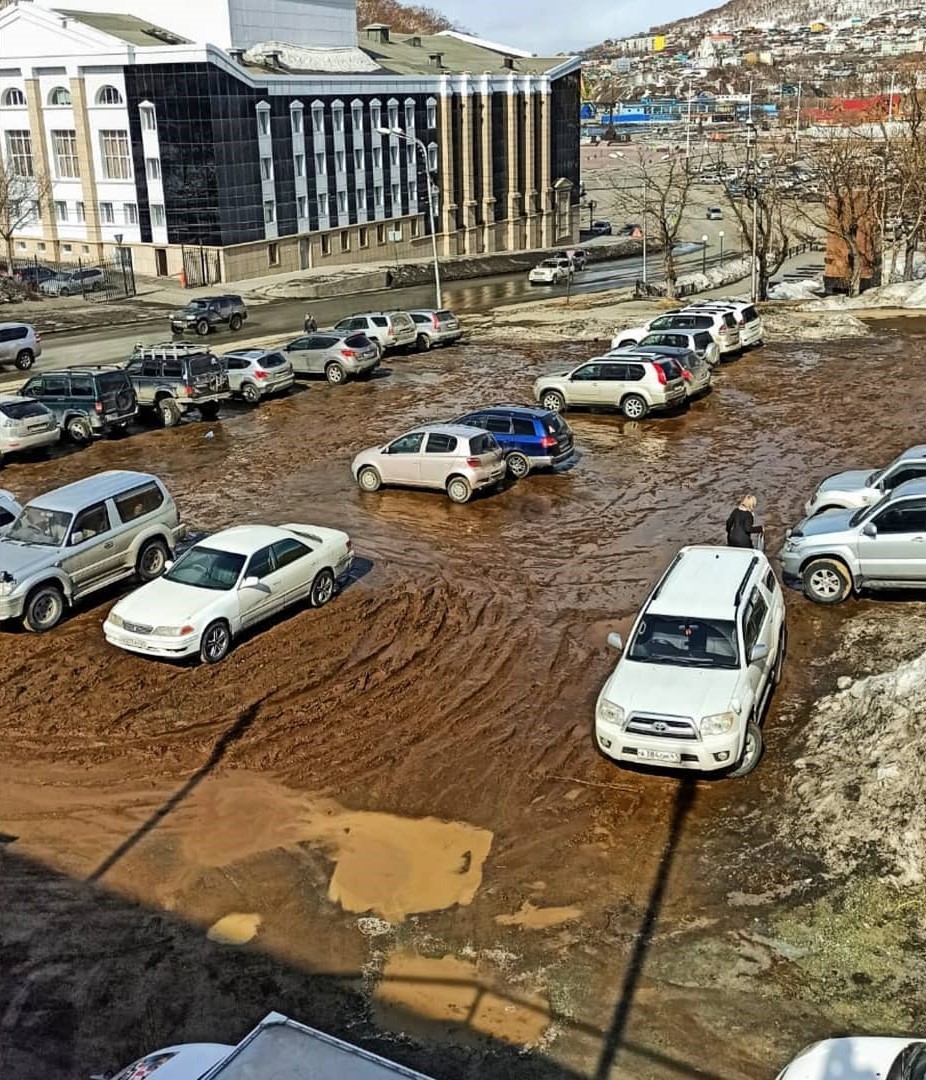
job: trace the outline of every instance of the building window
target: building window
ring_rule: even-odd
[[[73,249],[71,243],[64,243],[62,246],[62,252],[65,254],[71,254]]]
[[[320,193],[317,200],[318,206],[318,213],[320,218],[327,218],[329,213],[328,202],[328,195],[324,193]]]
[[[368,227],[360,227],[358,231],[358,241],[359,247],[364,248],[369,246]]]
[[[414,128],[415,124],[415,105],[413,101],[405,101],[405,124],[407,128]]]
[[[341,214],[347,213],[348,209],[347,193],[344,191],[337,191],[337,199],[338,213]]]
[[[4,93],[0,99],[0,106],[5,107],[22,107],[26,106],[26,98],[24,92],[18,88],[9,88]]]
[[[374,186],[374,206],[376,210],[381,210],[383,207],[383,186]]]
[[[410,202],[417,202],[417,182],[413,180],[408,183],[408,193]]]
[[[396,169],[399,167],[400,153],[397,143],[390,146],[390,159],[392,168]]]
[[[344,119],[343,106],[339,103],[334,103],[332,106],[332,110],[333,128],[336,133],[341,133],[344,129]]]
[[[427,167],[430,172],[435,173],[438,169],[438,148],[437,144],[432,142],[427,146]]]
[[[427,127],[434,130],[437,126],[437,102],[433,99],[428,99],[427,104]]]
[[[324,151],[320,151],[315,153],[316,173],[319,176],[325,176],[327,172],[326,163],[326,155]]]
[[[51,136],[54,164],[56,175],[59,179],[71,179],[80,177],[76,137],[76,130],[51,130]]]
[[[355,132],[362,132],[363,128],[363,107],[360,101],[352,103],[352,125]]]
[[[345,231],[340,233],[340,248],[342,252],[348,252],[350,249],[350,237],[349,232]]]
[[[295,176],[299,178],[305,177],[305,155],[300,153],[295,155],[294,160]]]
[[[344,173],[346,161],[344,150],[336,150],[335,155],[336,173]]]
[[[104,106],[118,106],[124,103],[121,92],[115,86],[107,85],[100,88],[96,96],[96,104]]]
[[[152,226],[157,227],[163,227],[165,224],[165,209],[163,204],[151,204],[151,216]]]
[[[273,165],[272,158],[268,156],[263,156],[260,160],[261,177],[263,181],[268,181],[273,179]]]
[[[394,211],[399,205],[401,201],[401,187],[399,183],[393,183],[391,189],[393,207]]]
[[[308,197],[304,195],[297,196],[297,214],[300,219],[308,219]]]
[[[367,206],[366,192],[365,188],[358,188],[356,191],[357,206],[358,212],[366,212]]]
[[[159,158],[153,157],[145,158],[147,180],[156,181],[161,179],[161,168]]]
[[[385,225],[381,224],[377,226],[377,243],[380,245],[384,244],[386,240],[386,230]]]
[[[16,243],[16,249],[20,251],[25,251],[27,246],[25,241],[19,240]]]
[[[123,207],[124,220],[127,225],[138,225],[138,211],[136,203],[126,203]]]
[[[374,102],[370,104],[371,120],[371,126],[374,133],[377,132],[381,124],[381,107],[379,102]]]
[[[111,180],[132,180],[132,172],[129,137],[127,131],[117,130],[102,130],[100,134],[101,151],[104,177]]]
[[[54,204],[55,217],[57,222],[64,223],[68,222],[68,212],[67,203],[63,201],[55,201]]]
[[[27,131],[8,131],[7,136],[7,166],[11,174],[22,177],[34,177],[34,166],[32,152],[31,133]]]
[[[38,241],[37,244],[37,250],[40,252],[44,252],[46,249],[46,245],[44,241]]]
[[[156,130],[156,117],[154,108],[149,105],[144,105],[139,107],[142,128],[145,130]]]
[[[42,218],[41,204],[36,200],[31,200],[30,217],[35,222],[41,222]]]
[[[406,147],[407,164],[411,167],[415,167],[416,144],[409,142]]]
[[[90,253],[90,249],[88,245],[82,245],[81,249],[83,254],[88,254]]]
[[[324,117],[323,106],[319,105],[313,105],[312,110],[313,130],[315,134],[324,134]]]
[[[275,202],[272,200],[268,200],[263,202],[263,209],[264,223],[268,225],[275,223],[276,213]]]
[[[270,110],[266,107],[258,107],[257,113],[258,119],[258,124],[259,136],[270,136]]]
[[[114,208],[112,202],[102,202],[99,204],[100,220],[102,224],[113,224],[115,220],[114,213]]]
[[[372,161],[374,169],[382,169],[382,150],[381,146],[374,146],[372,149]]]
[[[291,109],[291,116],[292,134],[299,135],[303,134],[303,111],[301,107]]]
[[[48,105],[52,107],[65,107],[71,105],[71,96],[70,92],[67,88],[59,86],[52,89],[48,96]]]
[[[321,238],[321,255],[326,256],[330,254],[330,236],[324,234]]]
[[[279,244],[275,242],[268,244],[268,264],[271,266],[278,266],[280,261],[279,254]]]
[[[354,164],[355,170],[360,171],[364,170],[364,153],[363,149],[358,147],[354,149]]]
[[[86,219],[85,206],[84,202],[78,201],[75,205],[75,218],[78,223],[85,223]]]
[[[392,100],[388,105],[388,117],[389,119],[388,126],[391,130],[397,128],[399,123],[398,103]]]

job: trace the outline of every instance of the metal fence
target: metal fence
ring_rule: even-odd
[[[26,287],[42,295],[55,297],[81,296],[90,301],[108,301],[131,297],[137,293],[131,248],[119,247],[116,255],[96,261],[81,259],[69,261],[56,261],[36,256],[30,259],[13,259],[11,277]]]
[[[183,246],[182,253],[185,281],[185,286],[190,288],[216,284],[221,282],[221,264],[219,252],[214,249],[208,248],[201,245],[191,247]]]

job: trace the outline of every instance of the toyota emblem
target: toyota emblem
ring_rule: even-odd
[[[668,726],[665,722],[661,721],[656,721],[653,726],[655,731],[659,733],[663,733],[668,730]]]

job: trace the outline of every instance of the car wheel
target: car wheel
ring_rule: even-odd
[[[258,388],[253,383],[243,383],[241,390],[241,394],[244,401],[250,405],[257,405],[260,401],[261,396]]]
[[[65,429],[68,436],[73,442],[79,445],[87,445],[92,439],[92,430],[89,421],[84,417],[79,416],[70,418],[67,422]]]
[[[542,393],[541,398],[541,405],[545,408],[553,412],[559,413],[565,410],[566,404],[564,396],[559,392],[552,390],[547,390]]]
[[[60,297],[67,297],[71,294],[68,288],[65,287],[60,289],[57,295]]]
[[[240,314],[233,314],[229,321],[229,327],[231,331],[237,331],[241,329],[243,322],[242,318]]]
[[[472,495],[472,488],[465,478],[457,476],[450,479],[447,484],[446,493],[451,501],[458,504],[463,504],[469,501]]]
[[[182,414],[180,409],[176,402],[171,397],[164,397],[157,402],[157,408],[161,425],[165,428],[176,426],[180,423]]]
[[[747,724],[746,734],[742,754],[736,766],[729,771],[728,776],[732,778],[740,778],[751,772],[757,765],[762,756],[764,749],[764,741],[761,728],[751,720]]]
[[[335,579],[330,569],[322,569],[315,578],[311,588],[309,600],[311,606],[317,608],[325,605],[333,597],[335,589]]]
[[[28,370],[33,366],[34,360],[34,355],[32,351],[28,349],[22,349],[17,355],[15,359],[15,366],[20,370]]]
[[[803,593],[812,601],[824,604],[836,604],[846,599],[852,589],[852,581],[846,566],[835,559],[815,559],[809,563],[802,574]]]
[[[216,664],[225,658],[231,648],[231,634],[228,624],[221,619],[208,625],[203,633],[200,644],[200,660],[207,664]]]
[[[333,385],[342,384],[345,380],[345,372],[343,367],[337,363],[329,363],[325,369],[325,374],[328,382]]]
[[[519,452],[514,452],[508,456],[506,460],[507,470],[510,476],[516,479],[520,479],[528,475],[531,466],[528,458],[523,454]]]
[[[91,291],[96,292],[101,291],[102,287],[102,282],[98,281],[94,281],[91,286]]]
[[[199,411],[202,418],[206,420],[213,420],[217,419],[220,409],[220,402],[204,402],[199,407]]]
[[[358,483],[361,489],[366,492],[375,492],[381,487],[382,483],[381,477],[377,470],[370,465],[361,469],[357,477]]]
[[[32,591],[27,599],[23,615],[23,624],[27,630],[36,633],[46,632],[54,628],[60,621],[64,613],[65,603],[61,589],[57,585],[48,584],[39,586]]]
[[[204,319],[200,319],[196,324],[196,331],[199,336],[204,336],[208,335],[210,327],[208,321]]]
[[[139,553],[136,565],[136,573],[141,583],[147,583],[159,577],[163,573],[169,557],[169,552],[167,546],[163,540],[155,539],[144,544]]]
[[[419,334],[416,339],[416,348],[418,352],[423,352],[428,351],[431,347],[430,338],[425,334]]]
[[[627,396],[621,404],[621,411],[627,420],[640,420],[646,416],[648,409],[647,403],[641,396],[632,394]]]

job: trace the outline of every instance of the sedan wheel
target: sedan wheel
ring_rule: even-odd
[[[217,621],[210,624],[206,629],[201,639],[200,650],[200,658],[202,662],[209,664],[219,663],[228,654],[231,644],[231,635],[228,625],[222,621]]]
[[[316,577],[312,585],[310,596],[310,605],[317,608],[323,606],[331,600],[335,590],[335,580],[331,570],[323,569]]]
[[[468,502],[472,494],[472,489],[467,480],[462,477],[454,477],[447,483],[447,494],[451,501],[458,504],[462,504]]]
[[[530,468],[530,463],[528,459],[525,455],[516,452],[509,455],[506,460],[507,469],[509,474],[516,479],[520,479],[528,475]]]
[[[553,412],[559,413],[565,410],[565,400],[563,395],[556,391],[548,390],[543,393],[541,397],[541,403],[543,407]]]
[[[382,481],[380,475],[375,468],[369,466],[361,469],[358,475],[358,483],[361,489],[366,492],[375,492],[381,487]]]
[[[345,372],[343,367],[337,363],[331,363],[326,367],[325,372],[326,377],[329,383],[333,385],[337,385],[343,383],[345,379]]]

